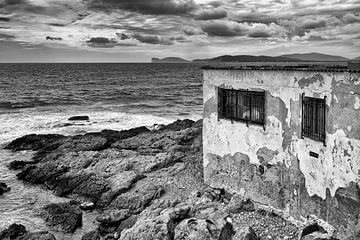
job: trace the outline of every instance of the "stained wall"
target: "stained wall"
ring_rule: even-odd
[[[298,219],[302,219],[312,215],[329,223],[336,228],[341,239],[358,234],[360,205],[360,74],[344,72],[275,71],[257,70],[228,70],[210,69],[204,71],[203,96],[204,100],[203,142],[205,181],[212,186],[222,188],[234,193],[241,193],[262,204],[270,205],[287,212]],[[232,89],[265,90],[265,105],[266,123],[264,127],[218,118],[218,87]],[[326,95],[326,144],[306,138],[301,138],[301,93],[306,96],[324,98]],[[319,158],[310,157],[309,151],[317,153]]]

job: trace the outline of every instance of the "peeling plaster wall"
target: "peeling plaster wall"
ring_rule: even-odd
[[[335,225],[343,223],[331,218],[329,213],[324,214],[312,208],[329,199],[338,199],[339,191],[343,192],[353,184],[359,187],[360,179],[360,87],[359,83],[360,75],[355,73],[314,72],[294,71],[217,70],[204,70],[203,94],[204,100],[203,141],[205,181],[216,187],[222,187],[232,192],[242,192],[260,202],[281,208],[295,215],[314,214],[330,222]],[[265,103],[266,125],[264,130],[262,126],[252,125],[248,126],[244,123],[218,118],[217,108],[218,96],[217,91],[218,87],[233,89],[265,90]],[[326,120],[326,146],[321,142],[301,137],[301,96],[303,92],[306,96],[323,98],[326,96],[327,113]],[[314,158],[309,155],[310,150],[319,154],[319,158]],[[226,165],[229,160],[236,169],[229,169]],[[350,198],[360,203],[360,190],[358,196]],[[269,188],[277,193],[272,193],[262,188]],[[360,211],[349,210],[349,214],[354,214]],[[341,206],[340,202],[334,201],[334,205]],[[331,206],[324,206],[325,212]],[[253,173],[244,175],[244,171]],[[242,175],[246,180],[238,178]]]

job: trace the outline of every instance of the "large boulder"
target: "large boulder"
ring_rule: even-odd
[[[11,224],[7,229],[3,230],[0,234],[0,240],[4,239],[14,239],[18,237],[26,234],[27,232],[25,226],[22,226],[24,225],[13,223],[15,224]]]
[[[6,192],[10,191],[12,189],[5,184],[6,183],[1,182],[0,183],[0,196]]]
[[[73,233],[77,228],[82,226],[82,213],[79,209],[77,205],[70,202],[71,203],[56,203],[50,204],[44,207],[41,216],[45,221],[47,225],[51,227],[55,230],[64,232]]]
[[[56,238],[50,233],[46,231],[33,233],[27,232],[27,231],[24,225],[13,223],[15,224],[12,224],[6,229],[1,232],[0,233],[0,240],[51,240],[56,240]]]

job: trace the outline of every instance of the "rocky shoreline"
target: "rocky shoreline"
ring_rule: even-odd
[[[158,126],[151,129],[142,127],[121,131],[104,130],[99,132],[73,136],[51,135],[29,135],[16,139],[4,148],[14,151],[29,150],[37,151],[29,161],[14,161],[8,167],[12,169],[21,169],[17,176],[21,180],[43,186],[59,196],[65,196],[72,200],[67,203],[51,204],[44,208],[41,216],[53,231],[72,232],[81,227],[82,211],[94,211],[98,213],[96,229],[91,229],[81,238],[85,240],[106,239],[138,240],[161,239],[167,240],[214,239],[224,240],[235,239],[298,239],[302,235],[300,227],[284,219],[274,212],[261,209],[249,199],[245,199],[238,195],[232,195],[221,189],[212,189],[203,183],[202,160],[202,121],[194,122],[190,120],[179,120],[171,124]],[[23,237],[32,235],[23,233],[12,238],[5,234],[8,229],[0,233],[0,239],[30,239]],[[312,231],[302,239],[311,239]],[[55,239],[48,234],[46,239]]]

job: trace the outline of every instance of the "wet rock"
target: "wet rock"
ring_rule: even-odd
[[[28,164],[33,164],[37,162],[33,161],[20,161],[16,160],[11,162],[10,163],[8,167],[9,169],[13,170],[17,170],[22,169]]]
[[[0,234],[0,239],[14,239],[20,236],[25,235],[27,231],[26,230],[25,226],[22,226],[24,225],[14,223],[9,226],[8,229],[3,230]]]
[[[43,212],[42,210],[41,216],[45,221],[47,225],[53,228],[58,231],[73,233],[76,229],[82,225],[82,213],[75,204],[67,203],[60,203],[56,204],[50,204],[44,207]]]
[[[243,228],[236,232],[236,233],[233,238],[233,240],[260,240],[259,236],[258,238],[255,232],[251,227],[246,227],[248,228]]]
[[[167,130],[176,131],[182,130],[190,127],[195,123],[194,121],[187,119],[183,119],[185,120],[178,120],[174,122],[163,127],[163,130]]]
[[[33,233],[27,232],[27,231],[24,225],[14,223],[9,226],[8,229],[3,230],[0,234],[0,240],[11,240],[15,239],[20,240],[56,240],[56,238],[50,233],[46,231]]]
[[[89,117],[87,116],[73,116],[68,119],[70,121],[88,121],[89,119]]]
[[[84,235],[83,236],[81,239],[82,240],[99,240],[101,239],[100,236],[99,232],[95,230],[96,231],[93,231],[89,232]]]
[[[12,189],[5,184],[6,183],[1,182],[0,183],[0,196],[5,193],[10,191]]]
[[[42,135],[30,134],[32,135],[27,135],[16,139],[7,145],[6,144],[5,149],[9,149],[15,151],[29,150],[33,150],[34,151],[39,150],[51,145],[64,138],[65,138],[65,136],[56,134],[52,134]]]

